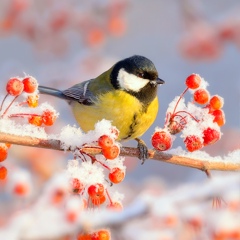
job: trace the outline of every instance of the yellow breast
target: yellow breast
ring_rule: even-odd
[[[133,139],[139,137],[145,133],[147,129],[151,126],[155,119],[157,115],[158,109],[158,101],[157,97],[147,106],[143,106],[139,100],[133,96],[123,91],[119,90],[115,90],[107,93],[100,96],[96,104],[89,106],[83,105],[78,103],[74,101],[71,105],[73,110],[74,115],[81,128],[86,132],[94,129],[95,123],[103,119],[110,120],[113,126],[116,126],[120,132],[119,140],[129,139]]]

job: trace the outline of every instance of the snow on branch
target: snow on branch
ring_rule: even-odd
[[[166,153],[149,149],[149,159],[155,160],[178,165],[194,168],[204,171],[209,170],[232,171],[240,170],[240,151],[236,151],[231,153],[227,156],[223,158],[219,157],[214,158],[210,156],[203,152],[201,154],[191,153],[187,153],[181,150],[180,151],[176,150],[171,152]],[[0,132],[0,142],[10,143],[13,144],[34,147],[43,148],[64,151],[62,147],[60,139],[43,139],[35,137],[15,135],[6,133]],[[125,147],[121,147],[120,156],[139,157],[139,151],[137,148]],[[94,155],[101,154],[101,149],[92,147],[82,147],[81,151],[90,155]]]

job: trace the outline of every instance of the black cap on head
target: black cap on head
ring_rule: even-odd
[[[120,87],[118,82],[117,81],[118,74],[119,70],[123,68],[126,71],[131,74],[133,74],[141,78],[147,79],[151,81],[157,81],[158,77],[158,73],[152,61],[145,57],[137,55],[134,55],[134,56],[124,59],[116,63],[114,66],[110,77],[112,85],[117,89],[121,88]]]

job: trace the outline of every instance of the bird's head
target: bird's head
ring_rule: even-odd
[[[124,59],[118,62],[114,65],[110,76],[111,82],[115,89],[119,89],[124,90],[129,93],[137,97],[141,101],[145,102],[151,101],[156,95],[157,86],[164,83],[164,81],[158,77],[158,73],[152,61],[145,57],[137,55]]]

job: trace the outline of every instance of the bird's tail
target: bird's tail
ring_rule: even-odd
[[[38,86],[38,89],[40,94],[44,94],[53,96],[67,100],[70,99],[65,95],[64,95],[62,91],[56,89],[43,86]]]

